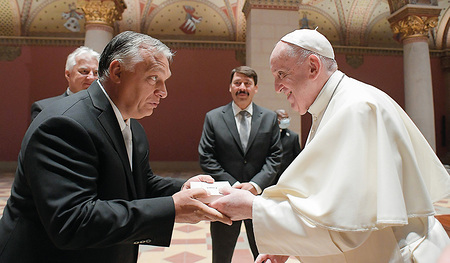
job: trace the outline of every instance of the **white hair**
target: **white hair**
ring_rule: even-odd
[[[338,67],[337,63],[334,59],[323,56],[313,51],[305,49],[301,47],[294,45],[285,43],[289,46],[289,47],[287,51],[287,55],[290,57],[294,57],[298,58],[298,59],[297,63],[301,63],[308,57],[313,54],[319,58],[322,62],[327,70],[331,72],[335,71]]]
[[[99,61],[100,55],[99,53],[90,48],[85,46],[81,46],[75,50],[70,54],[69,54],[67,58],[66,63],[65,69],[70,71],[76,64],[76,58],[81,55],[83,54],[87,54]]]

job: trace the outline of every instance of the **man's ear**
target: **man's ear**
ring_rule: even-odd
[[[309,70],[310,78],[312,79],[316,79],[318,76],[321,69],[323,65],[321,61],[316,55],[313,54],[308,57],[310,67]]]
[[[120,83],[121,79],[120,79],[122,71],[122,66],[120,62],[116,60],[115,60],[111,62],[109,67],[110,77],[111,81],[118,84]]]
[[[65,77],[68,82],[70,79],[70,71],[69,70],[65,70]]]
[[[255,88],[255,93],[259,92],[258,91],[258,85],[255,85],[254,90]]]

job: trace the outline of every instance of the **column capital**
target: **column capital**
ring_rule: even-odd
[[[287,10],[298,11],[301,0],[246,0],[243,6],[242,12],[243,12],[246,17],[248,17],[249,12],[250,14],[251,9],[262,9],[283,10]]]
[[[428,38],[428,34],[430,29],[436,27],[441,10],[441,8],[433,6],[424,6],[414,5],[408,4],[393,13],[388,19],[395,37],[395,38],[401,42],[407,38]]]
[[[85,23],[86,25],[93,24],[97,24],[106,25],[112,27],[114,26],[114,22],[122,19],[122,14],[127,7],[124,0],[77,0],[77,6],[81,8],[84,12],[86,21]]]

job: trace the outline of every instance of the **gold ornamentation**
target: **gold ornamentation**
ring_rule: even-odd
[[[390,23],[392,30],[394,34],[394,38],[399,41],[403,41],[405,38],[418,37],[424,37],[428,38],[429,30],[436,27],[441,10],[441,8],[434,6],[425,6],[414,5],[408,4],[393,13],[388,19]]]
[[[107,25],[113,27],[115,21],[122,19],[122,14],[126,8],[126,3],[122,0],[78,0],[78,5],[83,11],[85,15],[86,22],[85,23],[86,25],[91,24],[102,24]]]
[[[410,37],[428,37],[429,29],[436,27],[438,21],[438,17],[430,17],[424,16],[410,15],[390,25],[392,29],[394,34],[398,35],[400,39],[404,39]]]

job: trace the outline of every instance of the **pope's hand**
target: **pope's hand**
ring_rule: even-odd
[[[255,197],[250,191],[232,188],[230,187],[225,187],[220,189],[221,193],[225,196],[219,198],[213,202],[209,204],[209,206],[216,209],[233,220],[234,221],[248,219],[252,219],[252,208],[253,200]]]
[[[186,181],[183,185],[181,190],[191,189],[190,183],[193,182],[201,182],[214,183],[214,179],[209,175],[199,175],[192,177]]]
[[[177,193],[172,196],[174,202],[175,208],[175,222],[180,223],[191,223],[195,224],[201,221],[219,221],[225,224],[231,225],[232,221],[226,216],[221,213],[215,209],[210,207],[206,205],[202,202],[196,199],[201,198],[205,198],[209,195],[206,190],[198,188],[199,189],[188,189],[181,191]]]

